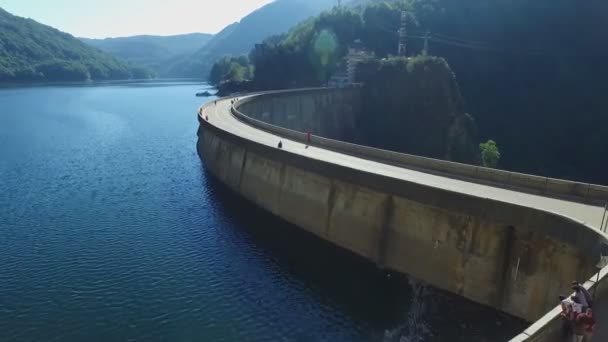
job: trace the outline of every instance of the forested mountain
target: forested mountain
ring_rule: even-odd
[[[469,111],[475,116],[481,139],[491,138],[497,141],[503,153],[500,164],[503,168],[542,175],[608,184],[608,116],[605,98],[608,91],[608,65],[605,60],[608,55],[608,31],[604,28],[608,20],[608,2],[599,0],[574,1],[564,0],[506,0],[484,1],[418,0],[412,5],[420,24],[411,28],[420,34],[429,30],[434,38],[429,42],[431,54],[445,57],[456,74]],[[410,39],[411,53],[418,53],[423,42],[419,39]]]
[[[33,20],[14,16],[0,8],[0,82],[62,81],[105,80],[114,79],[147,78],[151,77],[152,73],[149,69],[131,65],[85,44],[72,36]]]
[[[206,75],[201,73],[203,70],[207,70],[210,58],[206,55],[205,51],[209,48],[212,48],[225,37],[229,36],[238,25],[238,23],[233,23],[224,28],[223,30],[213,36],[213,38],[205,44],[206,46],[193,52],[179,55],[169,61],[163,68],[163,72],[178,77],[206,78]]]
[[[497,142],[502,156],[497,167],[510,170],[547,176],[608,184],[608,117],[605,97],[608,92],[608,64],[604,61],[608,55],[608,30],[603,28],[608,20],[608,2],[599,0],[580,1],[560,0],[529,1],[525,0],[465,1],[442,0],[396,0],[392,1],[358,1],[359,6],[334,10],[299,25],[287,34],[270,38],[249,53],[255,72],[249,89],[269,89],[323,85],[331,75],[344,69],[344,56],[348,46],[357,38],[380,58],[397,54],[398,31],[402,9],[407,12],[407,55],[414,56],[422,53],[424,37],[428,32],[429,54],[444,58],[454,73],[464,100],[460,105],[475,118],[476,131],[481,142],[491,138]],[[403,135],[414,134],[415,127],[392,128],[386,113],[397,113],[396,106],[367,113],[367,119],[375,118],[377,131],[400,129]],[[400,84],[396,77],[409,75],[404,72],[385,72],[385,84]],[[375,142],[380,147],[394,147],[389,134],[380,134]],[[399,89],[394,89],[385,105],[398,104]],[[232,65],[243,71],[238,62],[228,63],[222,62],[217,66]],[[380,85],[380,81],[374,78],[372,84]],[[376,70],[392,70],[381,66]]]
[[[236,55],[248,53],[254,45],[268,36],[286,32],[298,23],[312,16],[319,14],[322,10],[327,9],[337,2],[334,0],[277,0],[245,16],[240,22],[232,24],[217,34],[203,47],[193,54],[182,56],[171,63],[167,72],[176,75],[186,77],[206,77],[215,61],[225,55]]]
[[[160,77],[170,77],[175,76],[167,73],[167,65],[173,63],[175,59],[183,55],[190,55],[202,48],[207,44],[212,37],[210,34],[198,33],[193,33],[189,34],[168,36],[155,36],[147,35],[115,38],[95,39],[79,38],[84,42],[112,55],[130,62],[134,64],[148,67],[155,71]]]

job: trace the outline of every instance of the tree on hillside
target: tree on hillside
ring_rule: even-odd
[[[372,50],[379,57],[383,58],[390,54],[396,54],[398,36],[397,31],[400,24],[400,12],[393,6],[385,1],[381,3],[372,5],[365,8],[362,15],[363,23],[363,34],[362,38],[368,48]]]
[[[229,56],[225,56],[214,63],[209,75],[209,79],[210,83],[216,86],[225,81],[231,81],[240,82],[246,79],[250,79],[252,76],[252,69],[247,56],[239,56],[235,57]]]
[[[497,145],[494,140],[489,140],[485,143],[482,143],[479,145],[482,159],[482,164],[484,167],[495,168],[497,167],[499,160],[501,156]]]

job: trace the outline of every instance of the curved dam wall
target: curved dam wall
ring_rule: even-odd
[[[595,271],[594,267],[603,237],[580,222],[559,215],[513,204],[476,197],[353,169],[291,153],[245,139],[223,130],[200,118],[197,148],[209,171],[231,189],[262,208],[322,238],[387,268],[411,275],[432,285],[533,322],[556,306],[558,295],[569,293],[570,281],[577,279],[588,279]],[[247,98],[237,105],[238,111],[268,120],[275,118],[298,125],[306,124],[297,118],[279,119],[283,110],[292,105],[294,117],[298,115],[296,108],[309,108],[301,113],[309,116],[319,102],[332,100],[332,96],[341,92],[334,90],[326,95],[315,95],[310,99],[306,93],[297,94],[291,105],[287,94],[279,93],[280,100],[255,104],[256,98]],[[346,90],[339,98],[346,98],[352,90]],[[312,128],[324,129],[321,122]],[[315,103],[312,107],[301,103]]]
[[[356,135],[355,124],[355,119],[361,115],[362,106],[360,92],[360,88],[347,88],[343,89],[312,89],[295,93],[291,92],[281,92],[264,95],[254,98],[246,98],[238,102],[239,110],[251,118],[277,126],[300,132],[308,133],[332,139],[344,141],[352,141]]]
[[[303,143],[307,142],[306,133],[314,134],[313,145],[373,160],[426,172],[529,193],[587,203],[602,205],[608,201],[608,187],[594,184],[576,182],[471,165],[394,152],[344,143],[357,140],[356,119],[362,115],[361,88],[313,88],[309,89],[268,92],[245,98],[235,104],[234,115],[253,126]]]

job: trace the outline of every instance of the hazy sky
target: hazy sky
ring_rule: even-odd
[[[126,36],[142,34],[166,35],[195,32],[216,33],[229,24],[239,20],[254,10],[273,0],[0,0],[0,7],[13,14],[24,17],[28,17],[79,37],[100,38]]]

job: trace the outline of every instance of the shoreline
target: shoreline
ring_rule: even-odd
[[[68,87],[89,87],[115,85],[123,85],[143,83],[147,83],[151,84],[156,83],[184,83],[199,84],[211,86],[208,82],[202,79],[190,78],[155,78],[151,79],[134,79],[112,80],[90,81],[81,81],[65,82],[61,81],[43,82],[30,82],[8,83],[4,83],[0,82],[0,90],[5,89],[25,88],[42,87],[55,87],[59,86]]]

